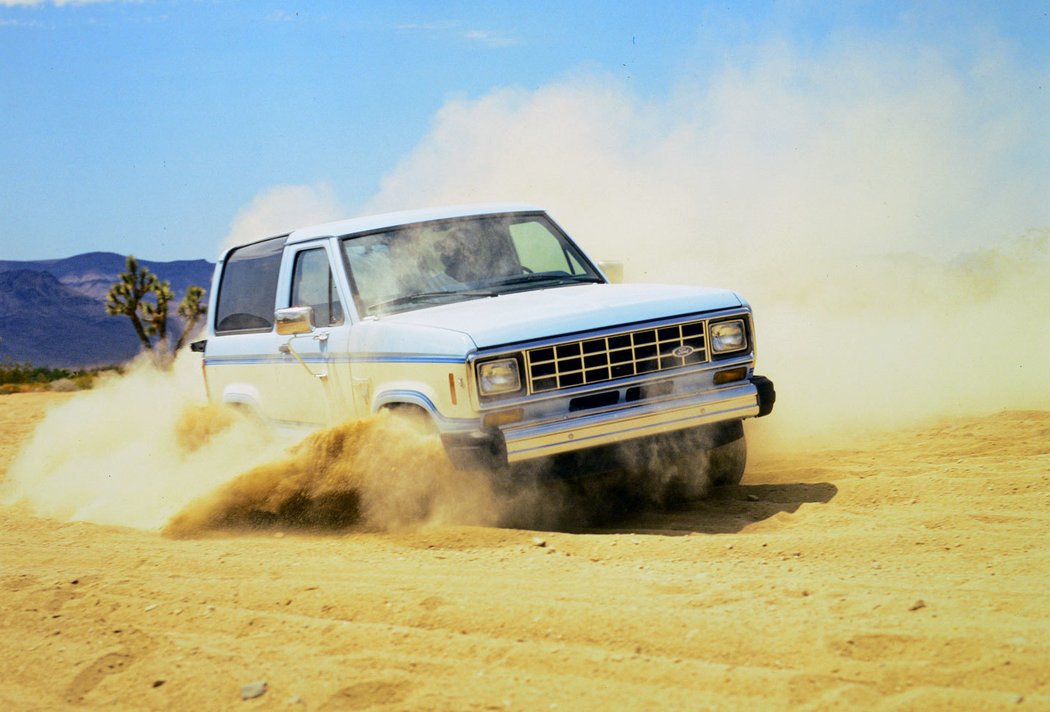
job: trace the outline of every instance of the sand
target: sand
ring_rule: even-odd
[[[355,528],[307,532],[299,530],[219,531],[194,539],[172,539],[150,531],[36,517],[25,504],[0,507],[0,709],[331,709],[541,710],[774,709],[1050,709],[1050,411],[1007,411],[880,434],[833,450],[761,453],[741,484],[674,513],[648,512],[582,533],[441,525],[387,532]],[[0,396],[0,468],[5,469],[46,408],[69,397],[60,393]],[[264,694],[242,701],[242,685],[266,681]]]

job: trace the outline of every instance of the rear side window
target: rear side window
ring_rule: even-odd
[[[276,298],[277,285],[283,249],[287,235],[240,247],[229,254],[225,263],[219,288],[216,311],[215,332],[219,333],[253,331],[267,331],[272,330]]]

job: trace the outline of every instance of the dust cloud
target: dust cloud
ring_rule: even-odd
[[[397,528],[427,523],[494,524],[498,518],[496,499],[483,473],[457,471],[445,457],[440,440],[419,426],[383,411],[376,416],[348,422],[316,433],[295,446],[284,456],[249,470],[183,509],[164,529],[171,536],[185,536],[207,529],[267,525],[334,528],[360,522],[376,528]]]
[[[170,371],[157,370],[147,358],[134,363],[124,375],[114,375],[100,382],[93,390],[80,392],[48,413],[0,483],[0,499],[6,503],[25,502],[38,514],[62,520],[85,521],[156,530],[191,501],[223,483],[246,468],[279,455],[287,446],[256,422],[224,408],[206,403],[198,358],[188,354],[178,358]]]
[[[327,529],[356,526],[374,530],[395,530],[452,524],[547,529],[577,529],[608,522],[647,505],[666,507],[701,496],[710,487],[705,457],[696,450],[705,444],[678,438],[646,447],[621,448],[603,453],[604,460],[570,457],[537,465],[515,467],[497,471],[456,469],[449,461],[438,436],[426,424],[383,411],[373,416],[347,422],[315,433],[290,449],[286,456],[258,465],[189,504],[163,528],[172,537],[196,536],[208,530],[269,527],[304,529]]]
[[[658,449],[632,449],[610,454],[601,474],[591,457],[584,463],[573,458],[496,473],[453,468],[437,435],[421,423],[384,412],[315,432],[298,442],[279,436],[261,421],[219,404],[208,403],[203,392],[199,357],[181,354],[170,371],[159,370],[146,358],[132,365],[124,375],[114,375],[51,409],[8,471],[0,492],[3,504],[24,503],[39,515],[66,521],[82,521],[162,531],[173,537],[188,537],[213,529],[282,528],[331,530],[350,526],[375,530],[394,530],[447,524],[576,529],[614,520],[639,506],[668,505],[683,497],[696,497],[709,487],[702,458],[682,468],[681,438]]]
[[[324,184],[312,185],[288,185],[276,186],[260,191],[234,218],[226,235],[221,244],[223,250],[242,244],[287,232],[299,227],[326,222],[345,217],[345,213],[331,188]]]
[[[546,207],[591,255],[625,262],[626,281],[700,284],[737,290],[754,308],[758,334],[758,371],[775,380],[779,399],[772,417],[749,422],[754,449],[808,447],[944,417],[1050,404],[1050,300],[1050,212],[1049,135],[1042,129],[1050,104],[1032,68],[1019,65],[1001,42],[975,43],[948,55],[937,46],[872,37],[862,43],[830,40],[824,48],[803,51],[785,42],[758,43],[751,53],[714,71],[683,67],[683,81],[663,96],[640,96],[622,79],[590,72],[535,89],[500,88],[478,98],[450,100],[438,113],[430,133],[387,179],[363,212],[415,205],[501,200],[525,200]]]

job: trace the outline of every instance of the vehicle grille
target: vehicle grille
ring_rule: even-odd
[[[637,330],[525,350],[525,363],[529,392],[534,394],[680,368],[708,361],[705,319]]]

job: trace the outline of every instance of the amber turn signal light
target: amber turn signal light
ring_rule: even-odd
[[[483,424],[485,428],[498,427],[518,422],[524,419],[524,411],[519,407],[514,409],[502,410],[486,414],[483,418]]]
[[[719,385],[742,380],[746,378],[747,372],[746,367],[739,367],[728,369],[717,372],[714,376],[714,384]]]

